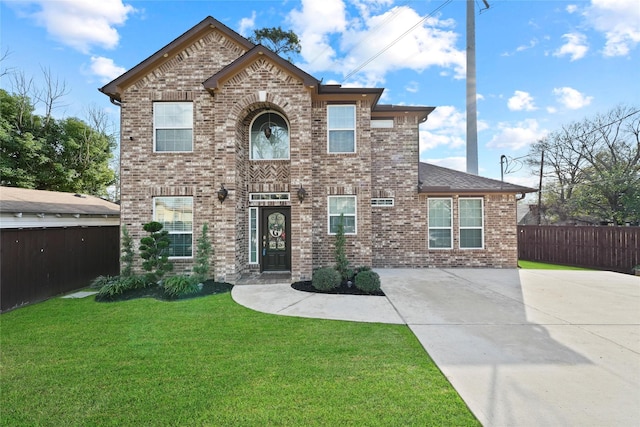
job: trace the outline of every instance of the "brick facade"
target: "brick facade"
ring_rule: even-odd
[[[430,195],[419,192],[419,125],[433,108],[378,106],[379,89],[354,89],[326,86],[260,46],[256,47],[212,18],[208,18],[161,51],[101,89],[121,106],[121,219],[136,243],[143,235],[142,224],[153,220],[153,196],[193,196],[193,247],[204,223],[209,224],[209,236],[215,252],[213,259],[216,279],[233,282],[242,274],[260,270],[260,264],[249,264],[249,212],[252,207],[285,206],[290,209],[291,280],[309,279],[314,268],[333,264],[333,237],[327,233],[328,195],[355,195],[357,199],[357,235],[347,237],[347,253],[352,265],[370,265],[374,267],[516,266],[516,241],[515,197],[513,193],[484,195],[485,223],[485,248],[480,250],[427,250],[427,200]],[[153,106],[156,101],[193,101],[193,152],[154,152]],[[290,157],[286,160],[249,160],[250,123],[258,115],[268,109],[285,117],[289,125]],[[327,106],[336,103],[356,105],[356,152],[352,154],[329,154],[327,147]],[[250,193],[290,192],[290,201],[249,201]],[[371,198],[394,197],[394,207],[371,207]],[[191,271],[193,258],[174,260],[175,272]],[[392,128],[371,128],[372,117],[393,122]],[[223,204],[217,199],[217,192],[222,184],[230,192]],[[301,186],[307,191],[307,198],[301,203],[295,194]],[[457,194],[449,194],[454,200],[454,224],[457,224]],[[457,230],[454,225],[454,249],[457,245]]]

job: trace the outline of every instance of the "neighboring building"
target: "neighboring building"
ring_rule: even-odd
[[[0,187],[0,312],[26,304],[40,301],[55,295],[88,286],[91,280],[100,275],[114,275],[118,273],[120,252],[119,241],[120,210],[118,205],[96,197],[77,194],[6,187]]]
[[[265,271],[291,271],[292,280],[309,279],[314,268],[333,264],[334,235],[342,214],[347,236],[348,256],[353,266],[368,265],[375,267],[430,267],[459,266],[516,267],[516,195],[533,190],[419,163],[419,126],[435,107],[380,105],[381,88],[348,88],[325,84],[260,45],[255,45],[210,16],[166,46],[101,89],[121,110],[121,219],[135,239],[143,236],[142,224],[152,220],[163,222],[172,240],[171,255],[177,272],[192,269],[195,243],[204,223],[208,223],[213,247],[216,279],[234,282],[243,274]]]

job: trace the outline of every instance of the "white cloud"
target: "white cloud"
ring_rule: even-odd
[[[92,73],[100,78],[103,83],[107,83],[112,80],[124,73],[126,70],[126,68],[115,65],[113,60],[109,58],[97,56],[91,56],[91,62],[90,69]]]
[[[121,0],[102,0],[98,1],[76,0],[60,0],[54,1],[39,0],[25,2],[23,6],[35,5],[38,9],[34,11],[29,11],[26,15],[34,19],[38,24],[46,29],[49,35],[64,44],[84,53],[89,53],[93,45],[108,49],[112,49],[116,47],[119,41],[119,34],[115,27],[124,24],[130,14],[134,13],[135,9],[130,5],[123,4]]]
[[[516,150],[526,147],[542,138],[546,135],[547,131],[539,128],[538,122],[534,119],[527,119],[513,125],[509,123],[502,122],[498,124],[498,128],[499,132],[487,143],[487,148],[500,148]]]
[[[564,106],[569,109],[575,110],[589,105],[594,98],[591,96],[586,96],[580,92],[575,89],[568,87],[563,87],[561,88],[553,88],[553,94],[557,96],[557,101]]]
[[[458,111],[452,106],[439,106],[430,114],[426,123],[420,126],[420,153],[441,146],[447,146],[451,148],[463,147],[466,143],[466,113]]]
[[[516,90],[511,98],[509,98],[507,105],[510,111],[533,111],[537,109],[534,104],[533,97],[529,93],[522,91]]]
[[[466,146],[466,112],[457,110],[454,106],[438,106],[429,116],[427,122],[420,126],[420,143],[419,148],[421,155],[427,151],[439,147],[446,147],[450,149],[462,148]],[[482,120],[478,120],[477,125],[478,133],[489,128],[488,124]]]
[[[566,7],[566,11],[570,14],[571,14],[575,13],[578,9],[577,5],[573,4],[571,4]]]
[[[419,90],[420,85],[419,84],[417,81],[409,81],[405,87],[405,90],[412,93],[417,93]]]
[[[330,43],[330,35],[343,32],[346,28],[347,22],[345,6],[342,0],[302,0],[301,9],[294,9],[289,13],[288,18],[293,30],[299,37],[302,49],[301,54],[307,64],[302,67],[309,72],[321,71],[332,68],[336,53]]]
[[[457,157],[435,158],[423,159],[424,162],[447,168],[456,170],[466,172],[466,157],[462,156]]]
[[[513,55],[516,53],[522,52],[533,48],[538,45],[539,42],[537,38],[534,38],[530,40],[528,44],[521,45],[516,48],[515,51],[511,52],[504,52],[500,55],[503,56],[508,57]]]
[[[579,33],[570,33],[562,35],[562,38],[566,40],[566,43],[554,52],[553,55],[558,57],[562,57],[568,55],[570,56],[570,60],[573,61],[583,58],[586,54],[589,48],[586,39],[586,35]]]
[[[606,56],[625,56],[640,43],[640,7],[637,0],[592,0],[590,7],[586,10],[585,15],[587,21],[595,30],[604,34],[606,41],[603,53]]]
[[[347,76],[352,72],[357,71],[349,80],[349,86],[376,86],[384,82],[386,73],[399,69],[412,69],[419,72],[430,67],[439,67],[454,71],[455,78],[463,78],[466,64],[464,51],[456,49],[457,34],[452,30],[455,22],[432,17],[424,20],[415,10],[407,6],[395,7],[379,15],[371,14],[376,11],[368,6],[362,16],[348,18],[344,2],[339,0],[328,0],[320,2],[312,0],[303,0],[302,7],[291,12],[289,18],[294,31],[300,36],[304,63],[299,65],[310,72],[332,71]],[[331,48],[329,41],[333,41],[337,51]],[[360,2],[360,11],[362,12],[365,2]],[[376,6],[387,2],[375,2]],[[394,46],[387,50],[383,50],[389,46]],[[407,31],[415,25],[414,30]]]
[[[250,32],[254,29],[255,25],[256,13],[255,11],[252,11],[251,17],[247,18],[246,17],[241,19],[239,23],[239,28],[238,32],[245,37],[247,37],[251,36]]]

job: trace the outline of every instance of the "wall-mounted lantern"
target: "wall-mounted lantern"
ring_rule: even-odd
[[[224,184],[221,184],[221,188],[219,189],[217,193],[219,201],[222,203],[227,198],[228,194],[228,190],[226,188],[225,190]]]
[[[301,184],[299,188],[297,191],[297,195],[300,202],[301,203],[304,201],[307,196],[307,193],[305,189],[304,189]]]

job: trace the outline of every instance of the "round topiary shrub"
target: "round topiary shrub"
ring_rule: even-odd
[[[312,277],[312,286],[318,290],[327,291],[335,288],[339,286],[341,282],[341,276],[338,271],[331,267],[326,267],[315,270]]]
[[[375,272],[370,270],[365,270],[358,273],[355,278],[355,286],[363,292],[372,293],[380,291],[380,279],[379,275]]]

